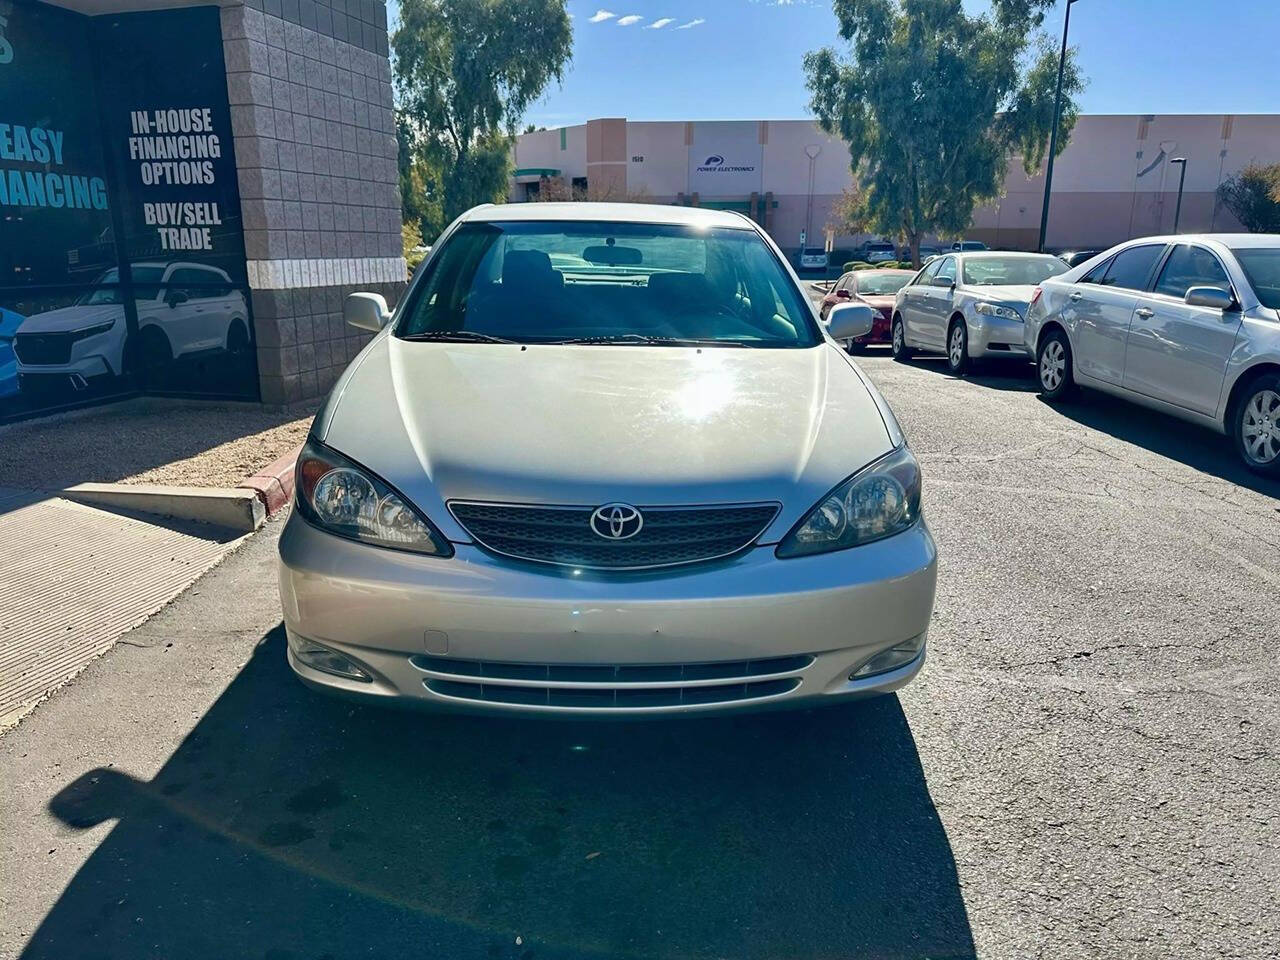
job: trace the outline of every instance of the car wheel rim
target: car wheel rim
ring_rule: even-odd
[[[1054,391],[1061,385],[1065,374],[1065,352],[1060,342],[1052,340],[1046,346],[1042,354],[1040,365],[1040,374],[1042,386],[1047,390]]]
[[[903,346],[903,335],[901,323],[896,323],[893,328],[893,345],[895,352],[902,352]]]
[[[963,330],[959,325],[952,332],[949,358],[953,366],[958,367],[962,362],[964,350],[964,335]]]
[[[1244,449],[1252,461],[1262,464],[1269,463],[1280,457],[1280,393],[1268,389],[1256,392],[1246,405],[1241,427]]]

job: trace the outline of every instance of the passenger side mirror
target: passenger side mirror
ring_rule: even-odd
[[[1232,309],[1235,304],[1234,296],[1229,292],[1218,287],[1208,286],[1197,286],[1189,288],[1184,297],[1184,302],[1189,305],[1198,306],[1226,311]]]
[[[390,318],[390,312],[384,297],[380,294],[365,292],[357,292],[349,295],[344,304],[344,319],[350,325],[359,329],[374,332],[379,332]]]
[[[837,299],[851,299],[851,293],[846,289],[841,289],[836,292]]]
[[[930,281],[930,285],[937,287],[941,287],[949,289],[955,287],[955,282],[953,278],[947,277],[935,277]]]
[[[842,303],[832,307],[828,314],[827,329],[832,338],[838,340],[858,339],[872,333],[874,318],[874,311],[869,305],[856,303]]]

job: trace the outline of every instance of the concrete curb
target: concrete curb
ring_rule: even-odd
[[[294,490],[294,475],[296,459],[303,447],[299,446],[240,483],[236,489],[253,491],[264,507],[266,516],[272,516],[291,501]]]
[[[216,525],[238,532],[252,532],[262,525],[266,517],[265,505],[252,490],[173,486],[146,484],[134,485],[99,483],[83,483],[60,491],[59,495],[67,499],[85,504],[151,514]]]

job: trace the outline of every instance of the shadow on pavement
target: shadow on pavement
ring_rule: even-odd
[[[1248,470],[1240,460],[1229,438],[1213,431],[1090,389],[1069,402],[1051,405],[1056,412],[1072,420],[1229,482],[1267,496],[1280,498],[1280,482],[1265,478]]]
[[[285,666],[282,627],[266,635],[239,675],[150,783],[104,768],[87,773],[52,799],[50,810],[72,829],[120,820],[65,890],[32,938],[23,957],[482,957],[671,956],[706,957],[969,957],[974,951],[951,850],[928,792],[911,734],[896,697],[806,713],[631,724],[474,719],[356,707],[307,692]]]

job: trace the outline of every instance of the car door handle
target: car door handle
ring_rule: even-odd
[[[1083,293],[1076,291],[1070,294],[1069,299],[1073,302],[1077,302],[1083,298]]]
[[[1143,307],[1135,309],[1135,315],[1141,318],[1146,319],[1151,317],[1154,315],[1154,311],[1148,308]]]

